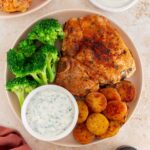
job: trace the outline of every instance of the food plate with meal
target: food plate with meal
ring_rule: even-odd
[[[32,13],[33,12],[43,7],[48,4],[51,0],[0,0],[0,18],[4,19],[17,17]]]
[[[48,14],[36,20],[26,28],[13,44],[11,49],[7,52],[6,83],[6,89],[10,92],[7,92],[9,102],[13,110],[20,120],[22,116],[23,124],[28,132],[37,137],[45,136],[47,141],[51,141],[52,143],[64,146],[74,146],[74,147],[103,142],[116,135],[124,124],[129,120],[139,101],[142,84],[142,72],[140,60],[136,49],[133,43],[125,32],[116,24],[111,20],[97,12],[86,10],[63,10]],[[76,103],[72,104],[68,98],[62,98],[67,95],[62,95],[56,87],[56,85],[67,90],[74,98]],[[67,136],[57,140],[48,140],[49,136],[57,132],[59,130]],[[46,92],[36,93],[40,87],[43,89],[46,84],[53,87],[52,91]],[[69,125],[68,117],[72,121],[76,122],[74,128],[65,134]],[[75,114],[79,113],[76,121]],[[63,127],[64,123],[67,126]]]

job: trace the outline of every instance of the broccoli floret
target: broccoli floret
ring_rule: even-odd
[[[53,47],[57,39],[62,39],[64,38],[64,34],[62,26],[57,20],[53,19],[45,19],[43,20],[42,20],[36,23],[33,27],[31,31],[28,35],[28,39],[33,40],[37,40],[45,44],[53,45]]]
[[[11,49],[7,54],[7,61],[9,70],[17,77],[19,77],[32,76],[38,83],[42,85],[43,84],[47,84],[48,80],[47,82],[46,69],[47,65],[46,60],[46,55],[43,53],[39,52],[35,52],[34,55],[28,58],[24,57],[24,56],[21,52],[14,50],[16,49]]]
[[[7,60],[8,68],[13,74],[17,76],[21,76],[23,69],[22,65],[23,67],[24,65],[25,59],[24,55],[20,52],[19,52],[15,49],[10,49],[7,53]]]
[[[56,74],[56,66],[59,59],[58,52],[58,51],[54,46],[46,45],[41,48],[41,52],[45,54],[46,56],[47,68],[47,72],[48,80],[50,83],[54,82]]]
[[[47,68],[46,56],[45,54],[40,52],[36,52],[29,60],[28,59],[26,64],[25,62],[26,66],[25,65],[24,70],[23,74],[26,75],[31,75],[38,83],[42,85],[42,84],[46,84],[48,83],[47,76],[46,68]]]
[[[20,78],[15,78],[13,79],[8,81],[6,85],[6,89],[9,91],[14,92],[17,96],[19,100],[20,106],[22,106],[22,103],[23,105],[25,95],[29,93],[38,86],[38,83],[35,81],[25,77],[23,78],[22,78],[18,77]]]
[[[26,39],[27,40],[23,40],[18,44],[17,49],[19,52],[23,53],[25,57],[30,57],[33,53],[34,55],[35,49],[36,51],[36,46],[33,41]]]

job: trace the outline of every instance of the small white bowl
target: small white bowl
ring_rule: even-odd
[[[75,99],[71,93],[67,90],[62,87],[55,85],[43,85],[45,86],[41,86],[33,90],[26,98],[23,104],[21,112],[21,116],[23,124],[26,130],[34,137],[40,140],[49,142],[54,141],[61,139],[65,137],[70,133],[71,133],[75,126],[77,122],[78,116],[78,107]],[[32,99],[36,94],[46,90],[48,90],[53,92],[62,93],[66,95],[71,102],[74,114],[73,119],[72,117],[72,122],[70,124],[67,128],[67,129],[60,133],[60,134],[50,137],[45,137],[41,135],[32,129],[29,124],[27,118],[26,114],[28,106],[29,106]],[[52,111],[51,109],[50,111]]]
[[[130,8],[134,5],[137,4],[135,3],[139,1],[137,0],[130,0],[130,2],[126,3],[126,4],[119,7],[113,7],[105,5],[101,2],[99,1],[98,3],[98,0],[89,0],[92,4],[101,9],[106,11],[113,12],[121,12],[126,10]],[[119,0],[121,1],[123,0]]]

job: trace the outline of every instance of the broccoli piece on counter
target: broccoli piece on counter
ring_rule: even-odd
[[[47,68],[47,72],[48,80],[50,83],[54,82],[56,74],[56,67],[57,63],[59,60],[58,51],[54,46],[46,45],[41,48],[42,54],[43,52],[46,56]]]
[[[22,106],[22,103],[23,105],[25,95],[29,93],[38,86],[38,83],[35,81],[25,77],[23,78],[17,77],[19,78],[15,78],[13,79],[8,81],[6,85],[6,89],[9,91],[14,92],[17,96],[19,100],[20,106]]]
[[[53,19],[45,19],[43,20],[42,20],[38,22],[33,26],[31,31],[28,35],[28,39],[31,40],[37,40],[41,42],[42,43],[51,45],[55,46],[54,45],[57,39],[63,39],[64,37],[63,27],[62,26],[57,20]]]
[[[33,41],[26,39],[24,40],[23,40],[20,42],[19,43],[17,47],[17,50],[22,53],[23,53],[25,57],[29,57],[32,56],[32,53],[33,55],[37,47],[36,46]]]

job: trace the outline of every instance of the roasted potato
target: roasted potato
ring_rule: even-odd
[[[121,101],[121,98],[118,92],[115,88],[109,87],[101,89],[101,91],[99,92],[103,93],[107,100],[107,102],[116,100]]]
[[[107,130],[109,126],[109,122],[106,117],[102,114],[98,113],[95,113],[91,114],[88,118],[86,122],[86,125],[89,131],[94,134],[96,135],[100,135],[104,134]]]
[[[134,85],[129,81],[122,81],[116,84],[116,88],[119,93],[121,97],[122,101],[129,102],[133,101],[135,97],[135,93],[136,93]]]
[[[112,120],[116,120],[120,121],[121,120],[126,116],[127,112],[127,106],[125,102],[119,101],[111,101],[109,102],[108,102],[107,106],[104,112],[105,116],[109,119]]]
[[[110,121],[108,129],[105,133],[99,136],[96,136],[101,139],[102,139],[114,136],[115,135],[118,133],[121,126],[121,124],[117,121]]]
[[[85,124],[78,124],[73,131],[73,135],[76,140],[80,143],[83,144],[87,144],[93,141],[95,137],[95,135],[90,132],[87,128]]]
[[[79,110],[78,120],[77,123],[83,123],[87,118],[89,113],[88,108],[86,104],[83,100],[77,100],[77,102]]]
[[[105,109],[107,105],[107,101],[105,97],[102,93],[96,92],[91,92],[93,93],[89,93],[86,97],[86,102],[88,106],[91,111],[97,113],[101,112]]]
[[[128,110],[126,114],[121,120],[120,118],[119,122],[120,124],[124,124],[126,122],[128,114]]]

